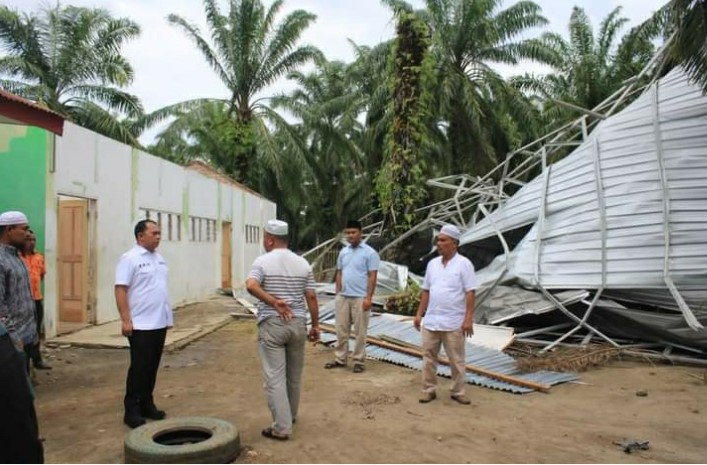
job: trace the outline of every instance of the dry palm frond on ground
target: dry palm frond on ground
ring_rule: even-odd
[[[559,347],[549,352],[541,353],[539,348],[516,343],[507,350],[518,359],[518,368],[524,371],[536,371],[541,369],[566,372],[580,372],[595,367],[601,366],[616,358],[620,357],[621,351],[617,348],[594,344],[582,347]]]

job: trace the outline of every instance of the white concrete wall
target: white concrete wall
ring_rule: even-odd
[[[67,122],[63,137],[56,137],[56,170],[48,176],[46,247],[46,259],[48,268],[45,295],[47,333],[49,337],[55,335],[58,318],[57,283],[57,212],[59,195],[91,199],[96,202],[96,257],[97,271],[95,324],[118,319],[113,294],[114,269],[119,257],[134,244],[133,229],[135,222],[144,218],[145,210],[151,210],[151,219],[155,219],[155,213],[171,214],[174,222],[172,241],[167,236],[167,225],[163,224],[163,239],[159,251],[165,258],[170,269],[170,295],[173,305],[200,299],[214,293],[221,283],[222,221],[232,221],[232,281],[234,287],[242,287],[251,263],[263,251],[261,243],[246,243],[245,224],[254,225],[262,230],[265,222],[276,215],[276,204],[250,192],[129,147]],[[208,220],[217,232],[207,240],[204,233],[201,241],[192,241],[191,218],[200,218],[205,226]],[[178,214],[181,220],[181,240],[176,239],[176,220]]]

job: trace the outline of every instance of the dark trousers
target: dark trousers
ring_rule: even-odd
[[[130,348],[130,366],[128,370],[126,384],[126,394],[124,400],[126,414],[139,414],[154,405],[153,392],[164,345],[167,330],[165,328],[154,330],[133,330],[132,336],[128,337]]]
[[[36,328],[38,340],[42,332],[42,328],[44,312],[43,307],[43,300],[35,300],[35,310],[36,324]]]
[[[8,335],[2,335],[0,339],[0,463],[44,463],[43,447],[39,437],[37,418],[29,383],[25,368],[24,356],[15,347]]]
[[[25,347],[25,352],[27,356],[27,369],[29,373],[30,358],[35,367],[42,364],[42,358],[40,348],[40,337],[44,311],[43,310],[43,300],[35,300],[35,314],[37,334],[37,342],[33,345],[29,345]]]
[[[35,367],[42,364],[42,360],[40,346],[40,339],[39,337],[43,319],[43,300],[35,300],[35,315],[37,334],[37,342],[34,344],[29,344],[24,346],[26,363],[26,367],[27,373],[30,373],[30,360]]]

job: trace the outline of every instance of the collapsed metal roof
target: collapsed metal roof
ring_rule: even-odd
[[[615,347],[662,346],[668,354],[674,348],[687,349],[707,359],[707,196],[707,98],[679,67],[661,77],[668,40],[643,70],[593,109],[574,108],[581,116],[507,155],[506,159],[483,177],[460,174],[429,180],[428,186],[452,192],[448,198],[417,210],[427,217],[380,249],[381,257],[417,234],[437,230],[448,222],[463,229],[462,246],[477,267],[477,322],[514,325],[518,318],[560,311],[565,322],[523,332],[518,339],[544,334],[559,338],[545,342],[544,352],[565,340],[579,337],[584,345],[597,336]],[[322,266],[334,243],[335,238],[310,251],[315,268]],[[382,223],[377,221],[363,229],[371,235],[381,234]],[[417,248],[421,260],[431,252]]]
[[[690,327],[702,328],[694,316],[707,297],[707,148],[707,99],[698,87],[689,83],[684,73],[676,70],[657,82],[620,113],[601,122],[591,135],[567,157],[545,168],[542,174],[523,187],[503,205],[473,226],[462,237],[462,245],[532,224],[532,228],[514,251],[514,259],[507,262],[507,275],[515,277],[524,285],[549,289],[621,289],[636,302],[654,304],[653,297],[645,298],[644,289],[653,289],[673,297],[673,307],[681,308]]]

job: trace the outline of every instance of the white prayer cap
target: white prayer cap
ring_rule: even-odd
[[[459,241],[461,236],[461,233],[459,229],[454,225],[450,224],[447,224],[442,227],[440,234],[443,234],[448,237],[455,240]]]
[[[265,231],[270,234],[277,236],[288,236],[288,225],[286,222],[279,220],[268,220],[265,227]]]
[[[8,211],[0,214],[0,226],[11,226],[24,224],[28,224],[29,222],[25,214],[21,212],[17,211]]]

